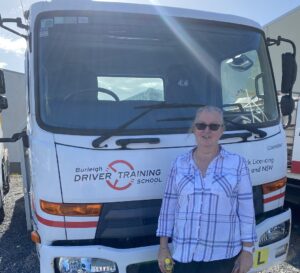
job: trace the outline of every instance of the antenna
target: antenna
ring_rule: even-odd
[[[21,7],[22,9],[22,13],[25,20],[26,23],[27,21],[27,17],[26,19],[25,12],[23,2],[23,0],[19,0],[20,2]]]
[[[22,0],[20,0],[20,4],[22,9],[22,13],[24,14],[24,8]]]

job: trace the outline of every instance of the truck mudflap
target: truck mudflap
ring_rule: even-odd
[[[58,258],[63,257],[92,258],[93,261],[99,259],[107,261],[111,261],[111,263],[116,265],[118,273],[131,273],[130,267],[144,267],[144,272],[148,272],[145,268],[147,265],[153,268],[157,266],[156,262],[158,249],[158,245],[126,249],[120,249],[102,246],[101,245],[81,246],[54,246],[40,245],[40,267],[41,273],[49,273],[60,272],[58,269]],[[253,256],[254,258],[254,264],[253,269],[249,272],[257,272],[265,269],[277,263],[283,262],[286,258],[289,244],[291,221],[291,211],[289,209],[279,214],[269,218],[257,225],[258,242],[256,244],[256,249]],[[259,243],[266,232],[277,227],[282,223],[288,222],[288,234],[282,239],[274,243],[259,247]],[[99,272],[101,266],[96,267],[97,262],[92,262],[91,269],[92,272]],[[139,270],[134,272],[141,272]]]
[[[253,269],[249,272],[258,272],[273,266],[278,263],[285,261],[287,256],[290,237],[291,227],[291,210],[289,209],[275,216],[268,218],[257,225],[256,229],[257,231],[257,235],[258,241],[255,246],[255,251],[253,257]],[[282,239],[273,243],[268,244],[264,245],[262,244],[263,236],[269,231],[273,229],[280,228],[279,226],[285,224],[288,229],[287,235]]]

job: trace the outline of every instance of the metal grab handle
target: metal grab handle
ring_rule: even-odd
[[[21,131],[23,132],[12,134],[14,135],[10,138],[0,138],[0,143],[7,142],[15,142],[24,137],[28,135],[26,133],[25,131]]]
[[[122,139],[116,140],[116,145],[121,146],[122,149],[126,148],[128,144],[137,143],[141,143],[156,144],[160,143],[160,139],[158,138],[125,138],[127,139]]]

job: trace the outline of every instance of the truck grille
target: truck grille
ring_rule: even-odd
[[[159,244],[159,240],[156,236],[157,223],[161,205],[161,199],[157,199],[153,200],[148,200],[124,202],[108,203],[104,204],[101,215],[98,222],[95,238],[97,242],[103,245],[120,248],[128,248]],[[255,215],[258,216],[264,213],[262,186],[253,186],[253,192]]]
[[[100,215],[97,227],[95,238],[100,244],[114,247],[123,248],[127,248],[159,244],[159,240],[156,236],[157,223],[161,205],[161,199],[155,200],[132,201],[128,202],[107,203],[103,206],[101,215]]]

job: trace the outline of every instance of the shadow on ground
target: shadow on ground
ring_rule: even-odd
[[[27,232],[26,227],[26,222],[24,210],[24,199],[23,197],[15,201],[14,209],[12,213],[10,225],[9,226],[0,239],[0,273],[10,273],[14,272],[23,273],[39,273],[39,263],[35,249],[35,246],[30,239],[30,232]],[[9,217],[8,215],[5,217]]]

